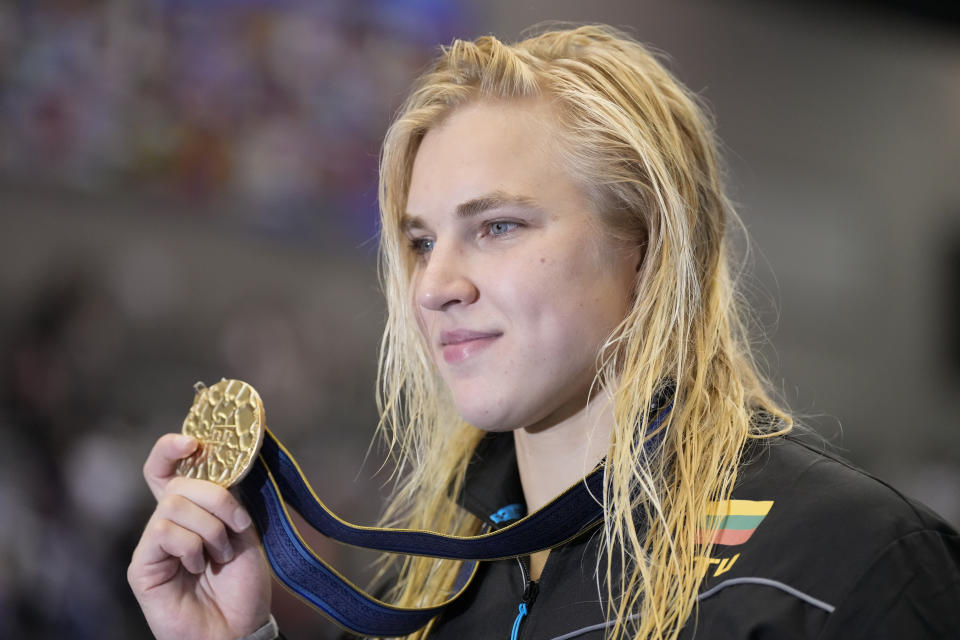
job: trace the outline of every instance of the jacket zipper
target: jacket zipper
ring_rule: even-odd
[[[537,596],[539,587],[538,582],[530,579],[530,561],[528,556],[522,556],[517,558],[519,564],[524,585],[523,593],[518,608],[518,614],[514,622],[511,634],[510,640],[518,640],[520,627],[524,619],[528,614]]]

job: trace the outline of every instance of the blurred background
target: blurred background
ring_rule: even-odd
[[[725,150],[731,188],[753,240],[746,285],[768,340],[758,342],[773,382],[798,415],[847,457],[960,523],[960,51],[958,16],[934,3],[821,3],[481,0],[6,0],[0,3],[0,612],[0,638],[144,638],[150,636],[126,584],[124,569],[153,504],[139,471],[156,436],[179,429],[192,399],[192,383],[239,376],[256,386],[265,399],[269,423],[296,454],[329,506],[349,519],[373,524],[385,489],[377,448],[365,459],[374,425],[373,378],[383,312],[375,272],[376,163],[380,139],[407,86],[443,42],[491,33],[513,40],[529,25],[545,20],[599,21],[621,26],[668,55],[670,68],[714,109]],[[333,626],[280,591],[274,611],[289,639],[333,637]],[[313,539],[324,556],[362,583],[371,558]]]

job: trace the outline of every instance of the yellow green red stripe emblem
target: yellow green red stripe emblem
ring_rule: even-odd
[[[707,513],[698,530],[699,543],[710,543],[729,546],[743,544],[748,540],[769,512],[775,501],[729,500],[709,502]]]

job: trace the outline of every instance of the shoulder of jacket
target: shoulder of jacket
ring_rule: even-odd
[[[701,593],[732,585],[745,586],[779,597],[791,597],[826,612],[844,597],[891,547],[908,540],[934,542],[944,536],[956,536],[956,532],[933,512],[883,482],[831,453],[788,436],[753,441],[746,452],[731,499],[714,503],[698,535],[714,545],[703,560],[710,563]]]
[[[773,501],[768,517],[768,525],[784,536],[804,531],[815,540],[829,535],[838,551],[845,542],[862,549],[870,546],[879,549],[896,539],[914,532],[929,530],[951,532],[952,528],[930,509],[905,495],[888,483],[866,472],[820,446],[815,446],[790,436],[754,442],[746,452],[732,497],[736,499],[763,499]]]

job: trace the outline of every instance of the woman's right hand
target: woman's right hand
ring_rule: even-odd
[[[270,581],[266,562],[255,530],[246,511],[228,490],[212,482],[176,476],[177,463],[196,449],[198,442],[189,436],[166,434],[156,442],[144,466],[144,476],[158,503],[133,554],[128,571],[128,580],[152,631],[158,640],[234,640],[251,634],[268,621],[270,613]]]

